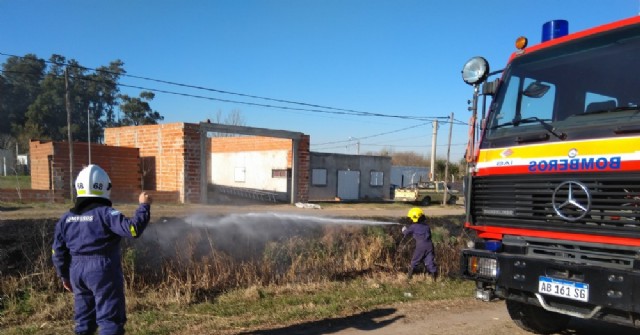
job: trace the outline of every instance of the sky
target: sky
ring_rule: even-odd
[[[436,158],[446,158],[449,146],[450,117],[453,113],[449,160],[457,162],[463,157],[467,140],[469,118],[468,103],[474,90],[461,80],[461,68],[472,56],[483,56],[489,61],[492,71],[503,68],[512,52],[517,36],[527,36],[531,45],[539,43],[544,22],[563,18],[569,22],[569,32],[575,32],[640,14],[640,0],[486,0],[192,0],[65,0],[0,0],[0,65],[11,55],[33,54],[47,60],[54,53],[77,61],[84,67],[97,68],[119,59],[130,77],[121,78],[121,93],[137,97],[143,88],[156,94],[150,106],[165,118],[161,123],[215,121],[218,115],[240,114],[246,126],[301,132],[310,135],[312,151],[352,154],[386,151],[400,152],[413,151],[426,158],[431,157],[434,120],[438,120]]]

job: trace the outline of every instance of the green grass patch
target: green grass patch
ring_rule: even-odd
[[[31,176],[23,176],[9,175],[7,176],[0,176],[0,189],[17,189],[15,188],[24,189],[31,189]]]

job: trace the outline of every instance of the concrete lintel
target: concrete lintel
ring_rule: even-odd
[[[281,138],[285,138],[295,140],[301,139],[304,134],[300,132],[295,132],[283,130],[276,130],[264,128],[249,127],[243,126],[219,124],[216,123],[200,122],[200,131],[203,133],[211,132],[234,133],[259,136]]]

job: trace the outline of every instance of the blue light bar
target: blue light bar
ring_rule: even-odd
[[[542,33],[542,42],[545,42],[549,40],[561,37],[567,35],[569,31],[569,24],[567,20],[553,20],[548,22],[544,23]]]

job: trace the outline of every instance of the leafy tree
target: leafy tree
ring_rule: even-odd
[[[88,80],[92,83],[91,87],[92,97],[92,108],[94,120],[100,120],[95,125],[102,128],[107,127],[111,127],[119,125],[119,120],[117,120],[115,113],[116,107],[118,106],[119,90],[117,83],[120,77],[127,72],[124,69],[124,64],[120,59],[112,62],[106,67],[98,67],[96,73],[89,76]]]
[[[118,126],[119,123],[115,115],[115,111],[118,105],[119,91],[117,84],[120,77],[126,72],[123,68],[124,62],[117,60],[112,62],[106,67],[100,67],[93,73],[82,76],[77,84],[83,91],[75,96],[80,97],[77,101],[77,106],[79,113],[78,123],[81,128],[78,139],[83,141],[102,142],[104,128]],[[87,121],[91,124],[90,130],[91,139],[86,138],[87,133],[83,130],[88,128]]]
[[[156,124],[165,118],[157,112],[152,110],[148,102],[152,100],[155,96],[154,93],[147,91],[140,92],[140,98],[132,98],[125,94],[119,96],[122,102],[120,108],[123,113],[123,117],[121,121],[121,125],[143,125]]]
[[[0,78],[0,120],[0,133],[5,134],[11,134],[14,138],[21,132],[25,122],[27,111],[29,106],[37,97],[41,91],[40,83],[42,80],[46,66],[44,60],[37,58],[34,54],[29,54],[23,57],[9,57],[2,67],[3,74]]]
[[[440,180],[446,179],[444,175],[446,167],[446,159],[436,159],[435,164],[435,179]],[[452,175],[459,179],[462,175],[460,174],[464,172],[463,170],[462,172],[459,163],[449,162],[448,169],[448,180],[451,180]]]
[[[65,58],[57,55],[53,55],[50,60],[54,64],[45,75],[40,84],[40,93],[36,98],[29,106],[26,115],[26,120],[24,123],[24,128],[20,135],[23,143],[31,139],[40,139],[61,141],[65,136],[62,132],[62,127],[66,127],[65,89],[64,76],[63,78],[64,69],[60,64],[65,62]]]
[[[8,134],[4,134],[0,133],[0,149],[11,150],[15,150],[17,141],[14,137]]]
[[[119,95],[118,80],[125,73],[124,64],[121,60],[112,61],[109,65],[92,70],[82,67],[76,60],[68,60],[63,56],[53,54],[47,62],[30,54],[23,57],[10,57],[2,66],[2,72],[0,76],[0,134],[8,134],[18,139],[21,150],[27,150],[29,139],[47,139],[59,141],[67,139],[67,118],[65,69],[68,75],[68,87],[71,109],[71,129],[74,141],[83,141],[102,142],[104,128],[119,125],[115,112],[122,101],[124,109],[131,112],[125,122],[132,124],[153,124],[164,118],[158,112],[152,111],[148,102],[155,96],[149,92],[142,92],[139,99]],[[88,138],[87,121],[91,121],[90,138]]]

